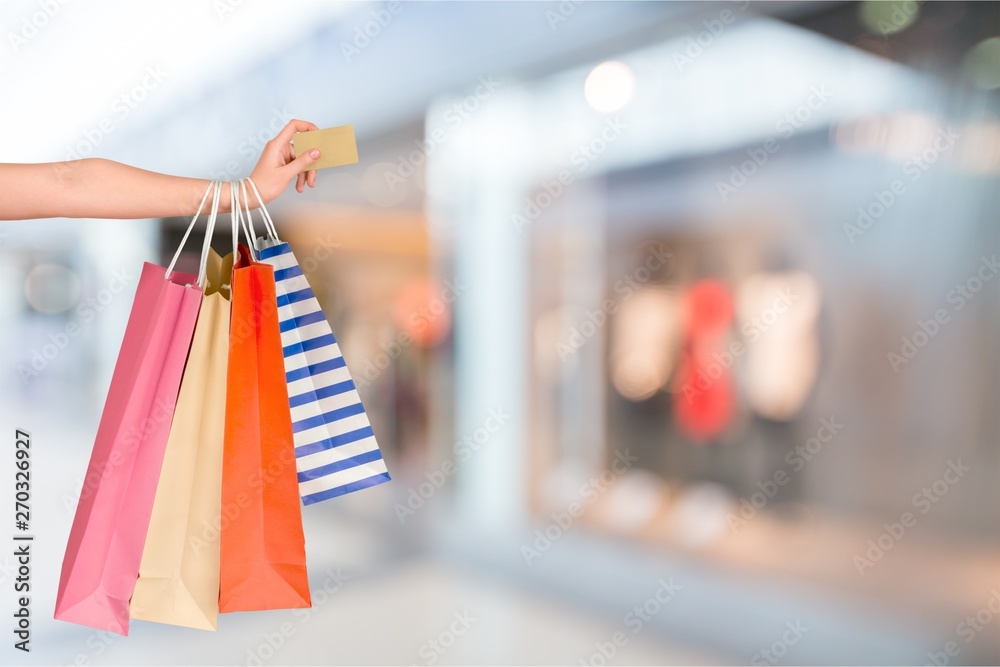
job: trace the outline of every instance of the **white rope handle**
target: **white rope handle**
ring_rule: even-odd
[[[239,233],[241,225],[241,212],[239,208],[238,201],[235,196],[235,190],[233,182],[230,181],[230,195],[231,217],[231,222],[233,237],[233,242],[234,264],[238,259],[239,255],[238,246]]]
[[[199,271],[197,285],[204,290],[207,278],[207,264],[211,242],[218,214],[219,206],[221,198],[222,185],[221,181],[215,181],[215,187],[212,208],[208,221],[199,266]]]
[[[245,236],[246,236],[248,249],[250,256],[253,261],[257,261],[257,256],[254,245],[254,239],[252,227],[248,225],[247,218],[242,214],[244,213],[240,205],[237,187],[237,182],[234,181],[230,183],[233,195],[234,209],[239,213],[238,217]]]
[[[231,208],[231,225],[232,235],[233,259],[234,265],[239,256],[238,245],[239,234],[238,213],[238,202],[234,196],[234,191],[232,182],[230,182]]]
[[[201,214],[209,195],[212,191],[218,181],[212,180],[205,192],[196,212],[188,226],[176,251],[165,273],[165,279],[169,280],[182,251],[183,247]]]
[[[240,185],[240,189],[243,195],[243,207],[246,217],[246,225],[245,230],[248,230],[249,244],[251,247],[255,247],[256,239],[256,231],[253,225],[252,217],[250,211],[250,206],[245,183],[242,179],[239,183]]]
[[[243,180],[249,184],[255,195],[255,196],[259,203],[262,216],[265,222],[265,228],[271,239],[275,242],[280,242],[272,219],[254,182],[249,177]]]
[[[250,226],[250,233],[254,235],[255,242],[257,238],[257,231],[253,227],[253,217],[250,213],[250,199],[247,195],[247,188],[246,179],[243,179],[240,183],[240,190],[243,194],[243,208],[246,212],[247,216],[247,221]]]

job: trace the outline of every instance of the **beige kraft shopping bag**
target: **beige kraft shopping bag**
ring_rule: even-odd
[[[138,579],[130,605],[131,618],[210,630],[216,630],[219,605],[220,565],[220,515],[230,317],[230,284],[233,259],[231,255],[222,260],[214,251],[208,250],[205,290],[170,432],[142,557]]]

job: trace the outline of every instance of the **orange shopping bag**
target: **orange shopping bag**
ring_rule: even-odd
[[[311,607],[308,583],[293,437],[278,319],[273,267],[255,261],[250,250],[241,243],[232,278],[232,300],[223,464],[221,550],[219,612]]]

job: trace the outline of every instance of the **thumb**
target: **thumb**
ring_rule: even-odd
[[[291,170],[294,174],[299,174],[308,170],[320,158],[320,151],[314,148],[305,152],[294,160],[285,165],[285,169]]]

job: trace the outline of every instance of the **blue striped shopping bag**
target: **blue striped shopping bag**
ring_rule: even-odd
[[[308,505],[389,481],[390,477],[365,410],[334,335],[307,280],[288,243],[278,240],[266,210],[262,209],[270,239],[259,242],[258,260],[274,267],[279,320],[293,430],[300,494],[304,504]]]

